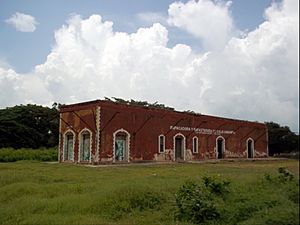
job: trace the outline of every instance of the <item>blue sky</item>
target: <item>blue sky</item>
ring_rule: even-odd
[[[179,110],[192,110],[201,113],[253,121],[272,121],[289,126],[295,131],[299,131],[299,68],[298,64],[299,46],[299,0],[183,0],[179,1],[129,0],[118,1],[114,0],[63,0],[42,1],[30,0],[0,0],[0,108],[21,104],[33,103],[47,105],[57,102],[66,104],[114,96],[126,99],[144,100],[150,102],[158,102],[174,107]]]
[[[147,12],[158,12],[166,15],[169,5],[175,1],[171,0],[156,1],[150,0],[108,0],[63,0],[44,1],[28,0],[24,1],[16,0],[0,0],[0,31],[1,35],[0,48],[0,59],[4,60],[12,66],[18,72],[22,73],[31,71],[35,65],[43,63],[49,53],[54,42],[54,31],[60,28],[72,13],[78,14],[85,18],[93,14],[100,14],[104,20],[109,20],[114,22],[114,30],[127,32],[131,33],[136,31],[139,27],[150,25],[138,19],[137,14]],[[233,0],[231,11],[236,24],[241,30],[250,30],[255,28],[264,20],[263,16],[265,8],[271,5],[272,0],[253,0],[249,1],[241,0]],[[19,32],[4,21],[16,12],[33,15],[39,23],[35,32]],[[192,36],[175,28],[170,30],[170,36],[169,45],[171,46],[177,43],[183,43],[192,45],[195,50],[201,50],[201,43]],[[186,0],[181,2],[187,2]]]

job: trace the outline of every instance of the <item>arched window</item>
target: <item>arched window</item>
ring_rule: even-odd
[[[194,153],[198,153],[198,137],[193,137],[192,141],[193,143],[192,148],[193,146],[192,151]]]
[[[163,135],[159,135],[158,140],[159,145],[158,143],[159,147],[158,145],[159,148],[159,153],[164,153],[165,151],[165,136]]]
[[[73,131],[69,130],[65,132],[64,138],[64,142],[63,159],[65,161],[73,161],[74,159],[74,151],[75,137],[75,133]]]
[[[86,129],[85,129],[80,132],[80,137],[79,144],[80,142],[79,155],[78,160],[81,161],[90,161],[91,157],[91,134],[90,130]]]
[[[220,159],[224,158],[225,148],[225,139],[221,136],[220,136],[216,138],[216,158],[219,159]]]
[[[130,133],[123,129],[118,129],[120,130],[115,131],[113,135],[113,162],[129,162],[130,157]]]

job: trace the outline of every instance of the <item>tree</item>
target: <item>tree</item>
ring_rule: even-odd
[[[50,147],[56,146],[58,143],[58,137],[59,117],[58,104],[53,104],[52,108],[45,107],[36,105],[29,104],[27,105],[22,105],[11,107],[4,109],[0,109],[0,147],[6,147],[21,148],[25,147],[29,148]]]
[[[268,130],[269,150],[269,155],[279,154],[282,153],[299,152],[299,135],[298,135],[291,131],[289,127],[287,126],[281,126],[277,123],[271,122],[266,122],[266,123]]]

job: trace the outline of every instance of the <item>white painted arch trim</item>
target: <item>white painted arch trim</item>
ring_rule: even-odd
[[[113,133],[113,162],[115,162],[115,145],[116,137],[117,133],[122,132],[126,133],[127,137],[126,138],[126,142],[127,146],[126,144],[127,152],[127,162],[130,162],[130,133],[126,130],[122,128],[117,130]]]
[[[218,140],[220,139],[224,140],[222,142],[222,149],[223,159],[225,155],[225,146],[226,146],[225,142],[225,138],[222,136],[218,136],[216,139],[215,151],[216,155],[216,159],[218,159]]]
[[[72,133],[73,137],[73,163],[75,159],[74,157],[75,155],[75,145],[76,135],[74,131],[70,129],[69,129],[65,131],[63,135],[63,148],[62,161],[65,161],[64,157],[65,151],[65,143],[66,137],[68,133]]]
[[[96,152],[95,155],[96,159],[94,160],[97,162],[99,162],[100,158],[100,132],[101,112],[101,108],[99,105],[96,110],[96,131],[95,140],[96,138],[95,143],[96,146],[95,151]]]
[[[90,135],[90,148],[89,161],[91,164],[92,156],[92,147],[93,139],[91,130],[87,129],[89,128],[85,128],[81,130],[78,137],[79,139],[78,157],[78,162],[81,162],[81,151],[82,135],[84,133],[89,133]],[[82,162],[84,162],[83,160]]]
[[[247,158],[249,158],[248,151],[248,141],[251,141],[252,154],[252,158],[255,158],[255,153],[254,144],[254,140],[252,138],[248,138],[246,141],[246,150]]]
[[[176,158],[175,150],[176,152],[175,146],[176,148],[175,144],[175,140],[177,136],[181,136],[183,139],[183,159],[185,162],[186,154],[186,137],[181,133],[177,133],[177,134],[173,136],[173,161],[177,161],[176,160],[175,156]]]
[[[158,153],[164,153],[165,151],[165,136],[162,134],[158,136]],[[163,151],[160,151],[160,138],[163,137]]]

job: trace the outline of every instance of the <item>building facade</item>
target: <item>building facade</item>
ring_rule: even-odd
[[[198,161],[210,159],[235,158],[259,158],[268,156],[268,137],[266,125],[262,123],[229,119],[187,112],[180,112],[168,109],[164,109],[119,103],[113,101],[103,100],[96,100],[89,102],[62,106],[60,109],[60,122],[59,155],[58,157],[60,162],[67,162],[90,163],[94,164],[151,161]]]

